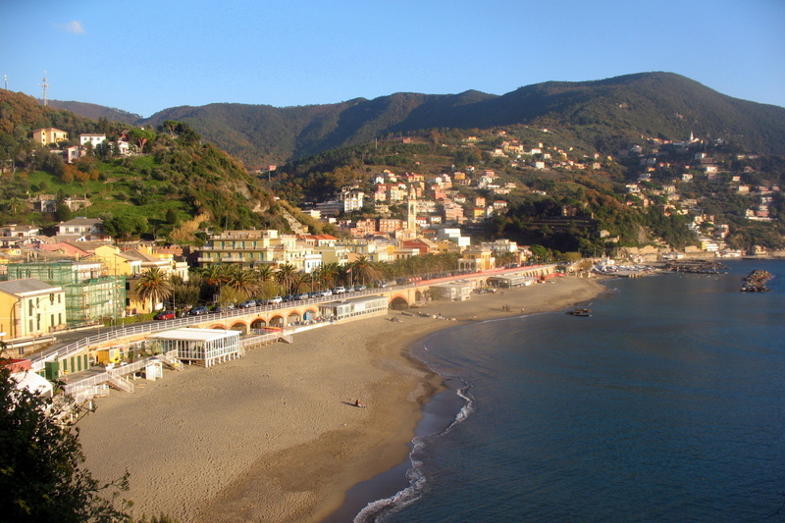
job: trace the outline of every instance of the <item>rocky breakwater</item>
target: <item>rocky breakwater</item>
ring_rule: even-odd
[[[773,275],[767,271],[763,270],[754,270],[743,279],[743,284],[740,290],[743,292],[764,292],[769,291],[766,283],[773,278]]]

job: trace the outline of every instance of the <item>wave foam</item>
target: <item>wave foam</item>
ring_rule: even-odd
[[[413,437],[412,442],[412,449],[409,454],[411,466],[406,473],[406,477],[410,485],[390,497],[371,502],[362,509],[354,518],[354,523],[366,523],[379,521],[385,516],[397,512],[419,500],[426,485],[427,481],[423,471],[423,453],[427,443],[443,436],[449,432],[457,425],[465,421],[475,410],[473,398],[469,393],[471,386],[462,379],[464,386],[456,390],[456,395],[464,400],[464,404],[455,416],[452,422],[444,429],[436,433],[423,437]]]

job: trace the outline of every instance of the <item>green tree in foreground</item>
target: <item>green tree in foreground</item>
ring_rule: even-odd
[[[56,521],[66,523],[75,522],[125,522],[131,519],[123,511],[130,503],[116,500],[121,492],[128,489],[128,473],[118,480],[104,484],[97,481],[82,465],[84,459],[76,430],[56,422],[60,411],[50,399],[42,398],[26,390],[17,390],[7,369],[0,367],[0,520],[18,522]],[[121,508],[115,508],[115,502],[120,502]],[[109,500],[101,495],[109,495]]]

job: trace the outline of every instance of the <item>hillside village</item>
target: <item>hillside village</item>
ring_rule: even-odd
[[[162,310],[177,314],[308,295],[339,287],[383,285],[428,274],[473,272],[524,265],[534,261],[562,260],[568,267],[582,256],[611,255],[638,262],[674,259],[686,256],[733,257],[764,254],[782,245],[783,198],[777,172],[762,172],[767,158],[735,150],[721,140],[690,137],[682,141],[642,136],[639,142],[612,154],[601,154],[563,129],[514,126],[504,129],[411,133],[349,150],[350,161],[323,166],[317,156],[303,173],[297,162],[260,171],[249,183],[270,188],[300,205],[300,209],[277,196],[236,222],[217,213],[237,210],[229,204],[210,207],[202,195],[194,194],[191,205],[204,210],[205,217],[185,216],[181,200],[168,203],[161,234],[150,234],[148,215],[136,229],[113,214],[116,208],[124,212],[151,202],[143,177],[166,182],[179,143],[198,150],[199,138],[186,126],[170,121],[158,129],[116,128],[110,133],[74,133],[55,127],[32,128],[28,137],[34,168],[48,169],[43,153],[63,164],[58,178],[44,178],[45,171],[25,171],[23,162],[7,162],[2,172],[8,183],[35,174],[40,188],[69,187],[56,193],[28,189],[26,200],[7,200],[6,215],[25,217],[24,223],[7,220],[0,228],[0,272],[1,322],[5,340],[35,340],[61,330],[90,325],[147,320]],[[127,172],[137,173],[130,207],[115,194],[97,192],[92,182],[127,179]],[[577,248],[565,249],[522,239],[562,236]],[[679,244],[657,234],[653,215],[678,232]],[[642,218],[643,226],[629,227],[628,213]],[[110,171],[115,165],[137,171]],[[148,291],[157,285],[166,290],[159,293]],[[248,188],[243,201],[252,202]]]

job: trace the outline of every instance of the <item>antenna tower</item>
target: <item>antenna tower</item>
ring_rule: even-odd
[[[42,90],[43,105],[46,106],[48,105],[47,93],[48,87],[47,73],[44,70],[44,75],[41,86]]]
[[[7,90],[8,90],[8,75],[6,74],[3,75],[4,85],[4,89]]]

